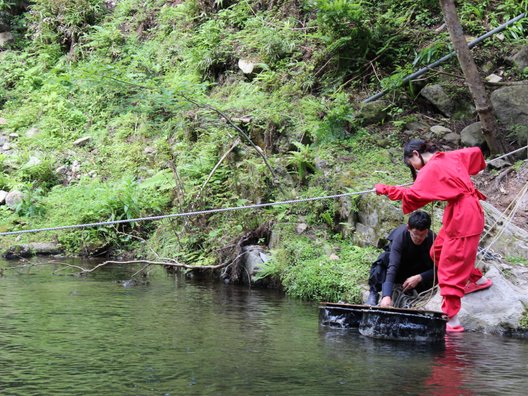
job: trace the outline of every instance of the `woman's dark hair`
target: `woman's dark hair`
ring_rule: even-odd
[[[438,151],[438,148],[434,144],[424,141],[420,139],[413,139],[405,144],[404,149],[403,159],[405,164],[409,167],[414,181],[417,178],[416,170],[409,164],[407,160],[412,156],[414,151],[418,152],[422,161],[422,165],[424,165],[424,160],[423,162],[422,154],[427,153],[434,153]]]
[[[431,226],[431,219],[428,213],[427,213],[423,211],[414,211],[409,217],[408,221],[408,225],[410,229],[425,230],[430,228]]]

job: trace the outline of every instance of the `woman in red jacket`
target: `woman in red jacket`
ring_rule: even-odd
[[[486,165],[482,151],[477,146],[448,152],[441,152],[433,145],[422,140],[412,140],[404,146],[404,160],[411,170],[415,183],[409,188],[379,184],[375,186],[377,194],[385,195],[392,200],[402,200],[402,211],[406,214],[420,208],[433,201],[446,201],[447,205],[444,211],[442,227],[431,249],[431,256],[438,267],[438,280],[443,301],[442,310],[449,318],[446,330],[450,332],[460,332],[464,331],[457,317],[461,307],[461,299],[465,294],[491,286],[491,280],[484,278],[481,271],[474,267],[480,236],[484,227],[484,214],[479,200],[486,197],[474,187],[470,177],[485,169]]]

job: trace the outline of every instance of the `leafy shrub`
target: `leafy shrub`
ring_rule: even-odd
[[[105,13],[106,9],[104,5],[105,0],[41,0],[31,5],[30,12],[28,18],[30,31],[34,40],[41,45],[44,44],[59,43],[64,49],[71,50],[78,42],[80,37],[88,31],[90,25],[94,25]]]
[[[265,265],[261,277],[264,275],[278,277],[281,281],[287,293],[293,297],[310,300],[323,301],[335,301],[344,300],[354,303],[360,303],[362,286],[366,283],[371,262],[375,259],[377,253],[375,249],[357,247],[345,242],[339,242],[331,245],[306,237],[292,234],[287,234],[278,250],[273,252],[272,260]],[[331,255],[332,251],[336,251],[336,255]]]
[[[45,158],[36,162],[25,165],[19,170],[19,174],[22,181],[28,182],[45,190],[49,189],[60,182],[60,179],[58,175],[55,171],[55,161],[50,158]]]
[[[343,138],[351,131],[354,121],[353,109],[349,102],[348,95],[342,91],[331,96],[330,100],[323,101],[325,115],[316,134],[317,142],[326,142]]]
[[[43,216],[47,212],[43,203],[43,192],[42,188],[34,188],[31,186],[27,188],[23,189],[24,197],[18,204],[15,209],[15,213],[19,216],[32,217],[39,217]]]

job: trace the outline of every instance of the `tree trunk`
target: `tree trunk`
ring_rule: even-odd
[[[472,96],[480,119],[482,131],[485,139],[492,154],[496,154],[504,152],[504,147],[502,141],[497,137],[498,129],[497,123],[491,102],[485,90],[484,84],[473,58],[467,43],[458,17],[454,0],[440,0],[440,3],[447,28],[468,87]]]

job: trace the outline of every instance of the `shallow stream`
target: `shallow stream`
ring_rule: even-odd
[[[386,394],[441,395],[525,394],[528,384],[528,341],[469,333],[448,337],[445,343],[437,345],[382,341],[361,336],[356,331],[325,328],[318,324],[318,305],[286,298],[278,292],[189,280],[182,276],[167,276],[161,268],[153,271],[148,284],[125,288],[119,281],[127,280],[136,269],[104,268],[83,277],[72,276],[72,269],[54,265],[29,266],[14,262],[0,262],[0,268],[19,266],[18,269],[5,269],[0,281],[0,393],[8,395],[342,395]]]

